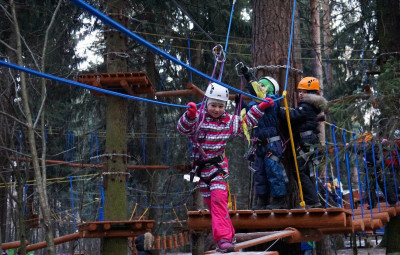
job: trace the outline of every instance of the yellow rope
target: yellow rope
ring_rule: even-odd
[[[143,214],[142,214],[138,220],[140,221],[142,219],[149,209],[149,207],[147,207]]]
[[[136,203],[131,215],[129,221],[131,221],[133,217],[135,212],[138,205],[138,203]]]
[[[293,154],[296,171],[298,182],[300,197],[300,201],[301,199],[300,205],[301,207],[305,207],[305,204],[302,189],[302,185],[300,179],[299,171],[298,167],[297,160],[296,152],[294,142],[292,130],[290,120],[289,109],[286,94],[287,96],[287,92],[286,89],[283,93],[285,107],[286,111],[286,115],[291,144],[292,152]]]
[[[232,202],[230,189],[229,182],[227,182],[228,197],[228,208],[232,210]]]
[[[186,210],[186,213],[188,213],[188,210],[186,202],[185,204],[184,202],[184,206]]]
[[[170,204],[174,214],[177,220],[181,227],[183,227],[183,225],[179,219],[179,218],[173,206],[173,205],[172,201]]]

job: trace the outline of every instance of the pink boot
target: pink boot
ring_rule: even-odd
[[[229,240],[225,239],[222,239],[217,242],[217,246],[216,251],[219,252],[226,253],[230,252],[234,252],[234,246]]]

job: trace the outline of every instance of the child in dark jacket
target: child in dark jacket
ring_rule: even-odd
[[[242,127],[243,120],[250,127],[254,127],[262,116],[265,109],[274,105],[274,102],[267,97],[266,101],[252,107],[244,119],[236,115],[231,115],[225,112],[226,104],[229,98],[229,91],[224,87],[215,83],[211,83],[208,87],[205,93],[206,101],[205,100],[206,111],[198,111],[195,103],[191,102],[187,105],[190,107],[182,116],[179,120],[177,128],[180,132],[189,136],[193,142],[192,156],[193,156],[196,173],[200,178],[200,191],[211,213],[212,227],[213,236],[217,246],[217,251],[224,252],[230,252],[234,251],[233,240],[235,233],[228,211],[228,196],[226,178],[228,175],[228,162],[224,154],[224,152],[228,139],[233,135],[235,136],[243,132]]]
[[[287,192],[286,185],[287,179],[285,170],[283,166],[280,162],[282,155],[283,147],[278,128],[280,117],[281,119],[279,102],[275,102],[273,107],[268,108],[264,111],[264,115],[253,130],[255,153],[255,158],[253,166],[254,171],[254,184],[257,203],[252,209],[257,210],[270,209],[286,209],[288,207],[285,201],[285,196]],[[260,78],[256,81],[249,73],[247,67],[243,67],[241,71],[248,82],[248,89],[251,94],[260,98],[264,98],[267,96],[273,99],[277,99],[279,91],[279,83],[273,78],[268,76]],[[253,100],[249,105],[250,106],[257,103]],[[242,102],[247,109],[245,102]],[[270,197],[273,200],[270,202]]]
[[[313,77],[305,77],[298,83],[298,105],[295,109],[290,111],[290,119],[294,136],[294,140],[297,150],[297,160],[304,199],[306,204],[306,208],[317,208],[322,207],[317,192],[314,178],[314,168],[313,164],[314,158],[314,154],[310,155],[310,153],[316,150],[320,142],[318,136],[319,132],[318,127],[318,118],[327,102],[325,98],[320,95],[319,80]],[[286,114],[283,110],[281,114]]]

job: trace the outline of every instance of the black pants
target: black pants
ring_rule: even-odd
[[[304,199],[306,205],[310,205],[315,204],[319,202],[319,198],[316,190],[315,179],[314,177],[311,177],[312,165],[312,161],[311,157],[307,158],[307,161],[301,157],[300,156],[297,160],[298,165],[299,169],[300,180],[301,182]],[[305,153],[309,152],[307,151],[303,149],[304,153]]]

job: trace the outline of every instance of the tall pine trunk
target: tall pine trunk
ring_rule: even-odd
[[[280,65],[286,65],[288,56],[293,5],[293,1],[269,0],[255,0],[253,3],[253,33],[252,37],[253,45],[253,50],[252,54],[253,60],[253,66],[265,66],[263,65],[276,66],[268,69],[260,69],[257,74],[258,78],[268,75],[276,79],[280,85],[280,94],[284,91],[286,69],[277,67]],[[291,67],[288,78],[287,89],[286,87],[288,104],[292,107],[295,105],[296,92],[296,86],[300,78],[300,73],[291,68],[302,69],[301,64],[296,61],[294,52],[292,48],[292,53],[289,65]],[[289,204],[293,205],[299,205],[297,181],[295,173],[295,169],[293,169],[293,156],[290,151],[290,146],[288,146],[286,157],[288,162],[284,162],[289,179],[288,192]],[[300,254],[300,248],[298,244],[290,244],[280,245],[278,242],[277,246],[271,248],[270,250],[278,250],[280,254]],[[293,34],[297,35],[300,33],[296,32]],[[294,42],[298,39],[294,37]],[[281,105],[283,105],[283,101],[280,101]]]
[[[126,185],[127,169],[126,165],[127,161],[127,99],[114,96],[108,95],[107,100],[106,133],[106,140],[105,157],[103,161],[105,164],[105,169],[103,173],[103,184],[105,195],[104,217],[106,221],[116,221],[127,220],[127,198]],[[125,52],[126,48],[127,38],[117,31],[112,29],[106,33],[106,51],[110,54],[106,54],[107,72],[111,73],[127,71],[127,60],[115,53],[120,52]],[[127,255],[127,238],[121,237],[115,237],[111,238],[103,238],[102,254],[107,255],[113,255],[118,254],[123,255]],[[121,15],[126,12],[127,3],[123,0],[110,0],[105,2],[107,3],[107,11],[113,19],[125,26],[126,15]]]

